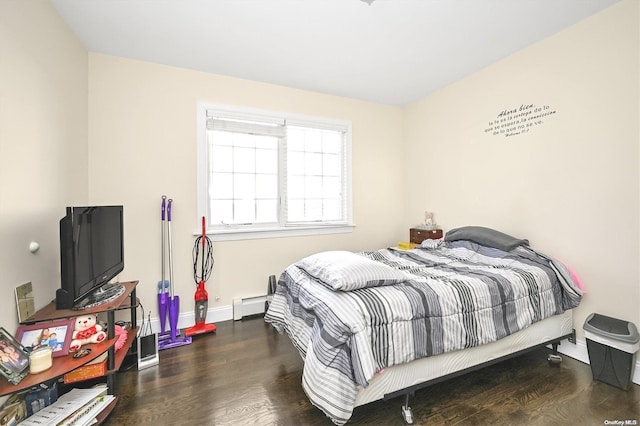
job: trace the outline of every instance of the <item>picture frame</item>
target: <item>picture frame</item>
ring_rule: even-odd
[[[15,288],[16,306],[17,306],[18,320],[21,323],[25,321],[36,312],[35,307],[35,303],[32,284],[30,281]]]
[[[59,320],[44,322],[28,325],[20,325],[17,330],[16,335],[16,340],[29,352],[46,345],[51,347],[53,357],[65,356],[68,354],[74,328],[74,319]]]
[[[7,331],[0,326],[0,374],[13,384],[18,384],[29,372],[29,360],[28,351]]]

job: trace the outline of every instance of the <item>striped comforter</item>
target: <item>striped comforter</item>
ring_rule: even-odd
[[[305,360],[302,381],[303,388],[312,403],[321,409],[336,424],[343,424],[351,417],[358,388],[365,387],[377,372],[387,367],[425,357],[476,346],[498,340],[548,317],[559,314],[578,305],[582,294],[573,283],[567,270],[562,264],[525,246],[506,252],[465,241],[441,243],[433,249],[420,248],[408,251],[386,249],[358,254],[406,272],[409,279],[399,284],[370,287],[347,291],[334,291],[293,263],[283,273],[264,319],[281,332],[286,333]]]

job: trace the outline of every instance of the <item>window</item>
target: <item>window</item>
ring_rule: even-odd
[[[262,111],[248,111],[214,106],[200,105],[198,146],[199,166],[198,180],[199,196],[199,216],[207,217],[209,230],[217,240],[322,233],[350,232],[352,227],[350,154],[351,126],[349,122]]]

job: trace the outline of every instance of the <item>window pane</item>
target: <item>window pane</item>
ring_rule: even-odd
[[[322,219],[322,201],[318,199],[314,199],[312,200],[307,200],[305,204],[305,219],[307,220],[316,221]]]
[[[210,152],[210,162],[212,171],[221,172],[232,172],[232,157],[233,148],[228,146],[224,146],[212,145]]]
[[[257,175],[255,186],[255,190],[256,198],[261,199],[278,199],[278,180],[277,175]]]
[[[305,171],[305,164],[304,160],[305,156],[303,152],[291,152],[291,150],[288,154],[287,165],[287,171],[289,175],[304,175]]]
[[[318,131],[309,129],[304,132],[305,142],[304,147],[305,151],[310,152],[315,152],[317,153],[322,151],[322,134]]]
[[[322,195],[322,177],[314,176],[307,176],[305,180],[305,198],[320,198]]]
[[[256,162],[255,165],[255,169],[256,173],[262,173],[277,174],[278,168],[278,155],[277,150],[257,149],[255,153],[255,158]]]
[[[287,183],[287,194],[289,198],[299,198],[299,199],[304,197],[304,184],[305,178],[302,176],[289,176]]]
[[[289,127],[287,130],[287,143],[289,151],[304,151],[304,131],[300,128]]]
[[[326,176],[340,176],[342,168],[339,155],[331,154],[324,154],[322,157],[322,174]]]
[[[213,143],[217,145],[225,145],[230,146],[233,142],[233,133],[222,131],[209,131],[210,137],[212,137]]]
[[[341,202],[337,199],[324,199],[323,202],[323,219],[328,220],[333,220],[333,221],[342,219],[341,206]]]
[[[337,154],[341,153],[342,149],[342,143],[343,137],[342,133],[334,131],[326,131],[323,136],[323,152],[328,153]]]
[[[228,224],[233,222],[233,202],[230,200],[212,200],[210,206],[210,219],[212,225]]]
[[[234,146],[239,147],[245,147],[254,148],[256,144],[255,140],[257,136],[241,133],[233,133],[233,142]]]
[[[245,223],[253,223],[255,220],[255,199],[245,199],[241,200],[234,200],[234,223],[242,224]]]
[[[307,152],[305,156],[305,175],[313,175],[318,176],[322,174],[322,155],[317,153],[311,153]]]
[[[323,181],[322,194],[322,198],[339,198],[342,192],[339,178],[329,177],[325,177]]]
[[[295,222],[298,221],[302,221],[305,219],[304,214],[304,200],[291,200],[291,198],[288,202],[288,211],[287,209],[288,216],[287,220]]]
[[[278,146],[278,138],[273,136],[252,135],[255,143],[256,148],[273,150],[277,150]]]
[[[255,150],[251,148],[235,148],[233,152],[233,168],[234,172],[238,173],[255,172]]]
[[[248,199],[246,198],[255,199],[255,175],[251,174],[240,174],[236,173],[234,176],[234,198],[237,199]]]
[[[271,223],[278,222],[277,207],[277,200],[256,200],[256,222],[263,223]]]
[[[233,196],[233,175],[230,173],[212,173],[209,188],[209,194],[211,198],[218,199],[231,199]]]

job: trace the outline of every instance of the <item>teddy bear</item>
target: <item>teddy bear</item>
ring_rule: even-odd
[[[85,315],[81,315],[75,318],[75,327],[72,336],[72,340],[70,344],[69,350],[73,352],[77,351],[82,345],[90,343],[96,343],[104,341],[107,337],[107,335],[100,324],[97,323],[97,316],[94,314],[89,314]]]

